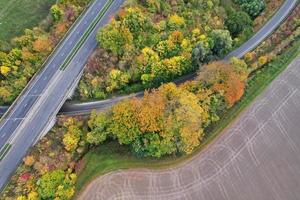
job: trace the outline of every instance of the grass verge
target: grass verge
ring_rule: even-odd
[[[114,141],[103,144],[87,153],[83,160],[85,165],[85,166],[78,178],[76,187],[77,191],[81,190],[91,181],[98,176],[116,170],[134,168],[152,168],[157,169],[170,167],[189,159],[210,143],[244,110],[257,96],[263,92],[266,88],[300,53],[300,37],[295,42],[280,55],[263,68],[255,72],[248,81],[246,91],[241,100],[230,109],[220,115],[221,120],[211,125],[207,131],[205,142],[200,145],[193,155],[185,156],[178,156],[180,157],[172,156],[166,157],[162,159],[138,158],[133,155],[127,146],[120,146]]]
[[[50,7],[57,1],[55,0],[0,0],[0,49],[4,50],[10,48],[10,40],[13,38],[22,34],[25,28],[31,28],[38,25],[43,19],[45,19],[49,12]]]

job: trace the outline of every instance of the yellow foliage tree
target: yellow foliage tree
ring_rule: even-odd
[[[30,155],[28,156],[26,156],[23,160],[25,165],[28,166],[32,166],[33,165],[35,161],[34,156]]]
[[[9,67],[5,66],[1,66],[0,69],[1,74],[5,76],[11,71]]]
[[[31,191],[27,196],[27,200],[39,200],[40,199],[38,193],[34,191]]]

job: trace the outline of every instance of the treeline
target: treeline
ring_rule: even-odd
[[[199,69],[202,65],[214,60],[221,58],[227,53],[246,39],[252,32],[252,21],[264,8],[257,10],[257,6],[253,7],[251,1],[237,1],[234,7],[224,9],[220,4],[218,0],[207,1],[191,0],[186,1],[180,0],[168,0],[164,1],[160,0],[152,1],[129,1],[125,7],[113,18],[109,24],[100,30],[97,36],[100,47],[91,58],[88,62],[84,76],[80,83],[78,91],[81,99],[86,99],[93,98],[102,99],[114,93],[128,93],[158,86],[162,83],[170,81],[185,74],[191,73]],[[265,5],[262,0],[257,1]],[[251,13],[254,8],[256,11]]]
[[[62,0],[51,7],[50,16],[42,22],[39,26],[32,29],[26,29],[23,35],[12,40],[12,44],[13,48],[8,52],[0,52],[0,105],[11,103],[20,93],[34,74],[41,68],[44,61],[77,17],[89,0]]]
[[[109,139],[116,139],[122,145],[130,145],[133,151],[136,155],[143,156],[160,157],[166,155],[179,153],[184,154],[190,154],[202,141],[206,133],[205,129],[212,123],[219,120],[218,114],[231,106],[242,97],[245,87],[245,82],[249,73],[247,64],[243,61],[233,57],[230,63],[220,62],[213,62],[203,67],[196,80],[187,82],[179,86],[172,83],[162,85],[160,88],[145,92],[144,97],[140,99],[136,98],[124,101],[115,105],[109,111],[98,113],[93,111],[88,122],[88,130],[85,131],[74,123],[67,128],[67,132],[64,136],[63,142],[67,150],[71,152],[78,152],[78,148],[84,144],[98,145]]]

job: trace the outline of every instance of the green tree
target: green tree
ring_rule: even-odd
[[[211,58],[212,54],[211,49],[208,47],[202,42],[201,42],[196,45],[197,46],[193,49],[192,54],[192,58],[193,64],[198,66],[199,67],[204,63],[209,62]]]
[[[263,0],[235,0],[234,2],[240,5],[241,5],[242,9],[246,12],[253,18],[257,17],[266,7],[265,1]]]
[[[76,182],[77,176],[69,170],[66,173],[62,170],[58,169],[50,172],[46,172],[45,174],[40,177],[37,183],[37,190],[39,195],[41,199],[54,199],[69,200],[74,195],[75,191],[75,186],[74,186]]]
[[[57,190],[60,185],[63,185],[65,177],[65,175],[64,171],[60,170],[56,170],[54,171],[45,173],[38,181],[37,183],[38,187],[38,192],[41,198],[44,199],[54,199]]]
[[[88,122],[88,125],[91,131],[88,133],[87,134],[87,141],[91,144],[97,145],[100,144],[106,140],[109,134],[109,130],[108,129],[111,122],[110,121],[110,116],[106,113],[97,113],[96,111],[92,111],[90,118]]]
[[[107,89],[106,87],[107,92],[112,92],[114,90],[121,89],[123,88],[129,83],[130,79],[130,75],[128,73],[120,71],[120,70],[113,69],[109,74],[108,76],[107,83]]]
[[[133,37],[130,31],[127,27],[122,26],[120,21],[112,20],[112,22],[107,25],[98,32],[96,38],[100,45],[102,47],[111,51],[115,54],[121,56],[124,52],[124,51],[123,47],[127,44],[131,44],[133,40]]]
[[[238,11],[240,12],[235,12],[229,15],[230,16],[226,19],[225,24],[233,37],[235,37],[237,36],[245,30],[248,30],[252,28],[252,21],[248,14],[242,11]]]
[[[63,12],[57,4],[56,4],[52,6],[50,10],[53,18],[55,22],[58,22],[61,18],[63,14]]]
[[[242,4],[242,9],[246,12],[253,18],[257,17],[266,7],[266,5],[264,1],[265,0],[252,0],[246,3]]]
[[[232,46],[232,39],[230,34],[228,30],[223,30],[217,29],[219,30],[213,30],[210,35],[213,41],[213,46],[212,50],[214,54],[220,57],[224,55],[231,50]]]

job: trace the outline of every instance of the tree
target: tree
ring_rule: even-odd
[[[56,170],[54,171],[45,173],[45,174],[41,176],[37,183],[38,187],[38,192],[41,198],[44,199],[54,199],[56,195],[55,195],[57,190],[59,186],[63,184],[65,178],[65,174],[64,171],[60,170]]]
[[[91,144],[98,145],[105,141],[110,133],[108,129],[111,122],[110,121],[110,115],[109,117],[107,113],[97,113],[96,111],[92,111],[88,123],[88,125],[91,131],[88,133],[87,134],[87,141]]]
[[[192,58],[193,64],[198,66],[199,67],[204,63],[209,62],[211,58],[212,53],[210,49],[202,42],[201,42],[196,45],[197,46],[193,49],[192,54]]]
[[[171,29],[175,29],[184,27],[185,25],[185,21],[183,17],[176,15],[178,14],[174,14],[170,16],[168,21],[168,25]]]
[[[8,75],[8,74],[11,70],[9,67],[5,66],[1,66],[0,69],[1,74],[5,76]]]
[[[7,87],[1,86],[0,89],[0,102],[1,104],[10,102],[12,99],[12,95],[11,91],[12,91],[11,87],[5,86]]]
[[[76,174],[71,173],[71,169],[66,172],[63,171],[58,169],[51,172],[47,172],[39,178],[38,182],[37,183],[38,188],[38,193],[42,200],[43,199],[60,199],[65,200],[69,199],[74,195],[75,191],[74,183],[75,185],[76,181],[76,178],[77,180]]]
[[[28,193],[27,198],[27,200],[39,200],[40,199],[38,193],[35,191],[30,191],[32,192]]]
[[[23,159],[25,165],[28,166],[32,166],[33,165],[35,161],[34,156],[31,155],[30,157],[29,155],[27,156]]]
[[[237,73],[239,78],[240,78],[241,81],[246,81],[246,79],[247,79],[250,72],[248,69],[248,66],[244,60],[236,58],[237,57],[232,57],[230,60],[230,62],[235,72],[236,73]]]
[[[169,127],[172,131],[179,132],[178,147],[179,151],[188,154],[192,153],[195,148],[199,145],[203,138],[204,134],[202,126],[203,122],[204,124],[208,119],[208,113],[202,107],[199,103],[197,96],[192,93],[183,90],[180,95],[176,102],[177,105],[174,111],[173,119],[171,120],[174,124]]]
[[[66,122],[64,124],[65,128],[67,129],[65,135],[64,133],[63,142],[64,146],[67,151],[74,152],[77,148],[83,134],[81,127],[83,125],[79,121],[74,118],[68,118]]]
[[[17,200],[27,200],[26,196],[21,195],[23,196],[19,196],[18,195]]]
[[[217,29],[219,30],[213,30],[210,36],[212,36],[211,37],[213,41],[213,46],[212,50],[214,54],[215,54],[218,56],[222,56],[226,54],[227,52],[231,50],[232,46],[232,39],[228,30],[223,30]]]
[[[241,5],[242,9],[246,12],[253,18],[257,17],[261,12],[265,9],[266,5],[264,0],[235,0],[234,2],[240,5]]]
[[[63,12],[57,4],[54,4],[51,8],[50,10],[53,18],[55,22],[58,22],[61,18],[63,14]]]
[[[120,71],[121,70],[112,69],[114,70],[110,71],[108,76],[107,83],[107,89],[106,87],[107,92],[112,92],[114,90],[121,89],[127,85],[129,83],[130,79],[130,75],[128,73]]]
[[[137,138],[133,143],[132,146],[134,151],[137,155],[144,156],[149,156],[159,158],[165,155],[169,155],[177,151],[173,136],[169,131],[168,133],[164,133],[164,137],[161,137],[162,134],[158,133],[146,133],[141,137]]]
[[[242,11],[238,11],[240,12],[235,12],[229,15],[225,22],[225,24],[233,37],[235,37],[237,36],[245,30],[248,30],[252,28],[252,21],[248,14]]]
[[[46,37],[41,37],[37,39],[33,42],[33,50],[38,52],[41,53],[47,54],[48,53],[51,51],[51,44],[48,38]]]
[[[115,54],[121,56],[124,52],[124,51],[123,47],[127,44],[131,44],[133,40],[133,38],[132,34],[128,28],[121,25],[121,22],[114,19],[112,21],[98,32],[96,38],[99,43],[102,47],[111,51]]]
[[[244,92],[245,87],[245,83],[232,65],[227,63],[219,62],[214,62],[208,65],[207,65],[201,70],[199,74],[198,79],[203,85],[222,95],[223,95],[228,107],[230,107],[237,101],[241,98]]]
[[[248,1],[248,2],[241,5],[242,9],[246,12],[253,18],[257,17],[266,7],[266,5],[264,1],[265,0],[250,0],[252,1]]]
[[[109,128],[109,130],[112,134],[114,136],[117,138],[120,144],[130,144],[142,133],[139,126],[137,117],[136,116],[136,106],[135,106],[137,99],[132,99],[134,100],[126,100],[112,107],[112,116],[111,120],[112,122]]]
[[[260,67],[264,65],[268,62],[268,57],[266,56],[260,56],[258,59],[258,63]]]
[[[140,129],[143,133],[150,132],[148,133],[158,132],[162,131],[163,127],[164,119],[164,115],[163,117],[165,107],[166,105],[166,100],[163,96],[156,92],[151,93],[145,92],[143,99],[139,101],[134,101],[136,102],[135,106],[137,107],[136,113],[138,122]]]
[[[126,8],[124,14],[119,15],[120,18],[123,26],[129,29],[129,31],[133,34],[135,38],[139,36],[140,33],[146,30],[149,31],[150,26],[151,27],[149,19],[140,8],[136,7],[128,7],[130,8]]]
[[[74,125],[73,125],[69,127],[67,133],[64,134],[63,141],[64,146],[66,150],[70,152],[74,152],[77,148],[81,138],[82,132],[80,128]]]

